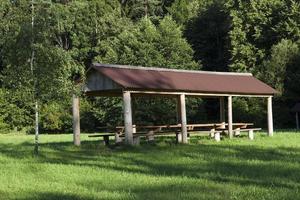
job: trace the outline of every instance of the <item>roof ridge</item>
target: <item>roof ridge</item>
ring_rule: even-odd
[[[163,71],[176,72],[193,73],[208,74],[225,75],[229,75],[246,76],[252,76],[252,73],[231,72],[221,72],[209,71],[193,70],[175,69],[166,68],[154,67],[133,66],[129,65],[124,65],[110,64],[94,63],[91,65],[98,67],[96,66],[101,67],[117,68],[130,69],[144,70],[155,71]]]

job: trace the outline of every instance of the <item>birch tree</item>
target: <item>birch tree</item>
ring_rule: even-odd
[[[14,29],[16,32],[10,31],[5,36],[9,39],[5,44],[4,63],[6,67],[3,71],[3,85],[15,94],[22,93],[25,99],[29,100],[28,104],[32,106],[32,111],[34,115],[35,145],[34,152],[38,154],[39,130],[39,105],[52,99],[58,99],[69,95],[73,87],[73,78],[75,74],[82,73],[81,65],[76,63],[72,58],[71,53],[53,42],[59,22],[56,18],[52,18],[56,11],[50,1],[30,0],[22,0],[17,3],[11,2],[11,11],[7,14],[12,16],[12,18],[6,18],[6,23],[10,29]]]

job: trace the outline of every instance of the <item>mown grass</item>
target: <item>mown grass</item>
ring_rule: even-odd
[[[82,136],[82,146],[78,148],[72,145],[72,135],[41,135],[40,152],[38,156],[33,156],[33,136],[21,135],[0,135],[0,199],[108,199],[225,199],[300,199],[300,134],[291,132],[277,132],[272,138],[268,137],[264,133],[256,134],[255,141],[249,141],[246,137],[236,138],[232,140],[226,139],[218,143],[205,137],[193,137],[189,145],[176,145],[173,138],[161,138],[154,144],[143,144],[138,147],[131,147],[117,146],[105,147],[96,139],[87,138],[86,134]]]

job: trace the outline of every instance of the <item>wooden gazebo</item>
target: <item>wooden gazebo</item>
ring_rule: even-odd
[[[227,108],[228,132],[230,137],[233,137],[232,97],[256,97],[267,98],[268,124],[268,135],[273,136],[272,97],[278,92],[272,88],[254,77],[249,73],[215,72],[184,70],[160,68],[154,68],[104,64],[93,64],[87,72],[87,77],[84,91],[86,95],[95,96],[119,96],[123,98],[125,137],[125,144],[133,144],[133,130],[132,115],[131,98],[136,96],[157,95],[175,96],[178,100],[182,139],[182,143],[187,143],[187,130],[186,109],[185,100],[186,96],[213,97],[220,99],[220,121],[225,123],[225,98],[227,98]],[[74,112],[74,139],[78,138],[79,130],[79,113],[76,107],[78,101],[75,96],[73,102],[75,106]]]

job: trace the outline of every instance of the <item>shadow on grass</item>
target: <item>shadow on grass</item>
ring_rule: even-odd
[[[80,194],[69,194],[58,192],[31,192],[22,197],[15,199],[18,200],[56,200],[95,200],[104,199],[102,200],[131,199],[143,199],[147,200],[158,199],[170,200],[179,199],[206,199],[204,200],[211,199],[230,199],[230,195],[224,188],[220,187],[201,185],[201,186],[193,184],[185,183],[184,185],[168,184],[160,184],[148,186],[140,186],[126,192],[122,189],[117,190],[115,189],[107,190],[103,191],[104,195],[100,190],[98,195]],[[96,182],[93,182],[92,185],[96,186],[100,183]],[[117,194],[122,194],[125,196],[121,197]],[[95,187],[94,190],[98,190],[100,189]]]
[[[40,145],[40,153],[38,157],[34,158],[37,162],[46,163],[50,163],[69,164],[87,167],[97,167],[103,169],[132,173],[137,173],[155,176],[183,177],[199,178],[222,183],[229,183],[243,185],[243,186],[252,185],[269,188],[274,187],[292,189],[299,188],[300,166],[300,148],[294,148],[279,147],[269,148],[264,148],[252,145],[246,146],[231,144],[207,144],[175,145],[171,139],[166,142],[151,145],[145,144],[139,147],[105,147],[97,141],[87,141],[83,142],[81,147],[74,147],[72,142],[54,142]],[[33,144],[25,142],[17,145],[7,144],[0,145],[0,153],[8,157],[16,159],[26,159],[32,157],[32,152]]]
[[[57,192],[53,193],[45,192],[46,193],[38,192],[40,193],[35,193],[33,194],[29,197],[17,198],[17,200],[30,200],[28,199],[34,200],[32,199],[41,200],[81,200],[83,199],[88,200],[92,200],[95,198],[79,197],[78,195],[66,194],[59,193]]]

